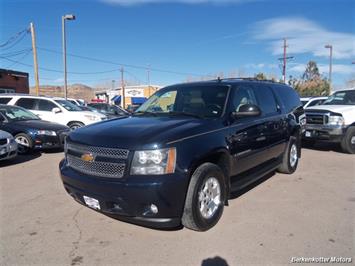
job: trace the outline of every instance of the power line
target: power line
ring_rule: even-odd
[[[26,36],[28,32],[28,29],[22,30],[24,31],[19,32],[13,36],[7,41],[4,43],[0,45],[2,51],[3,50],[7,50],[12,48],[23,40]]]
[[[84,56],[68,53],[66,54],[69,56],[87,60],[104,63],[127,67],[131,68],[147,70],[148,68],[147,66],[143,66],[130,64],[120,63],[96,58]],[[180,75],[189,76],[187,75],[194,76],[205,76],[207,75],[194,73],[185,72],[181,72],[163,69],[157,68],[149,68],[151,72],[152,71]],[[58,54],[62,54],[62,52],[57,51],[50,49],[39,47],[37,48],[40,50]]]
[[[22,54],[27,53],[30,51],[32,51],[32,48],[26,48],[28,49],[18,50],[20,51],[15,51],[3,54],[0,54],[0,56],[5,57],[14,57]]]
[[[20,62],[32,52],[32,49],[30,49],[26,52],[28,53],[26,53],[19,59],[16,60],[19,62]],[[15,62],[13,63],[7,67],[8,69],[18,64],[19,63]]]
[[[99,74],[110,73],[115,72],[120,70],[118,69],[110,69],[112,70],[93,72],[67,72],[71,74],[82,75],[90,75]],[[24,63],[8,58],[4,56],[0,55],[0,58],[4,59],[8,61],[32,68],[33,66],[34,65]],[[60,73],[64,72],[62,70],[58,70],[44,67],[39,67],[40,70],[51,72]]]

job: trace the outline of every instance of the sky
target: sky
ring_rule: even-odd
[[[333,47],[333,83],[336,88],[344,87],[347,81],[355,78],[355,29],[355,1],[347,0],[153,0],[79,0],[72,1],[58,0],[0,0],[0,67],[26,72],[30,73],[30,85],[34,85],[33,72],[33,58],[31,50],[31,35],[25,31],[33,21],[35,27],[38,55],[40,84],[63,85],[63,75],[61,16],[67,14],[75,14],[76,20],[66,22],[68,80],[69,84],[81,83],[93,86],[115,84],[120,84],[120,68],[124,66],[124,79],[132,82],[165,85],[222,74],[226,77],[232,75],[252,76],[256,73],[262,72],[281,79],[280,58],[283,52],[283,38],[287,38],[287,55],[292,57],[287,64],[287,76],[291,75],[297,78],[301,76],[308,61],[313,60],[317,62],[322,75],[328,78],[329,60],[329,50],[323,46],[330,43]]]

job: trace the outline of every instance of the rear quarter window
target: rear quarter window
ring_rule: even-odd
[[[19,106],[26,109],[31,110],[35,110],[37,105],[38,100],[37,99],[29,98],[21,98],[14,104],[17,106]]]
[[[291,112],[302,105],[300,98],[297,92],[292,88],[288,86],[280,85],[273,85],[273,88],[276,94],[284,108],[285,108],[286,112]]]
[[[0,104],[6,104],[10,102],[12,98],[10,97],[1,97],[0,100]]]

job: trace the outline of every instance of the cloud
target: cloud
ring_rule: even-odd
[[[111,4],[115,4],[125,6],[139,5],[146,4],[154,4],[158,3],[169,4],[173,3],[190,4],[203,4],[207,3],[220,4],[232,4],[250,2],[254,2],[257,0],[101,0],[101,2],[103,2]]]
[[[286,37],[288,42],[288,54],[294,54],[311,53],[315,56],[322,57],[329,57],[329,50],[324,47],[327,43],[333,45],[333,58],[338,59],[349,59],[355,57],[355,34],[352,33],[338,32],[331,31],[312,21],[301,17],[281,17],[259,21],[252,26],[252,34],[255,39],[264,41],[268,41],[269,47],[274,55],[278,55],[282,54],[282,39]]]
[[[344,75],[354,74],[355,72],[355,66],[348,64],[350,65],[340,64],[333,64],[332,67],[332,73]],[[293,65],[289,67],[289,71],[291,71],[299,73],[304,73],[304,72],[306,68],[306,64],[293,64]],[[328,75],[329,71],[329,65],[327,64],[318,64],[319,72],[322,74]]]

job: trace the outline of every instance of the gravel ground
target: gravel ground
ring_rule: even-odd
[[[46,153],[21,156],[11,163],[0,162],[0,246],[0,265],[205,265],[282,265],[289,264],[293,257],[351,257],[354,264],[355,184],[355,156],[341,153],[337,148],[320,146],[315,149],[303,149],[303,155],[296,173],[292,175],[275,174],[250,187],[231,200],[220,221],[214,228],[207,232],[201,233],[186,229],[163,231],[146,228],[114,220],[76,203],[65,191],[61,183],[58,172],[58,165],[63,153]]]

